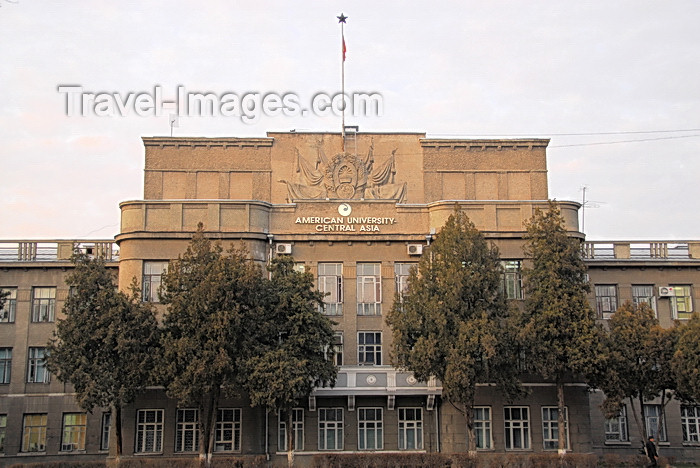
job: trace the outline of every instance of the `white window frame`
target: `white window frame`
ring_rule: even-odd
[[[423,450],[423,423],[422,408],[418,407],[402,407],[398,409],[398,446],[399,450]]]
[[[541,406],[542,423],[543,450],[558,450],[559,438],[558,439],[560,433],[558,425],[558,407],[554,406]],[[568,411],[568,407],[565,407],[565,435],[565,448],[569,450]]]
[[[605,443],[612,443],[629,442],[629,437],[626,405],[623,405],[615,418],[607,419],[605,421]]]
[[[219,408],[217,412],[217,419],[215,429],[215,439],[214,452],[241,452],[241,437],[242,433],[241,416],[241,408]]]
[[[616,284],[597,284],[594,289],[595,291],[596,309],[599,318],[608,319],[614,314],[618,306],[618,293]]]
[[[63,417],[62,434],[60,450],[62,452],[85,451],[86,428],[87,422],[87,413],[64,413]]]
[[[357,409],[358,431],[358,450],[367,450],[371,451],[383,449],[383,408],[379,407],[363,407]]]
[[[31,321],[34,323],[49,323],[55,321],[56,295],[56,287],[32,287],[32,304]]]
[[[135,437],[136,439],[134,453],[162,453],[163,447],[164,409],[138,409],[136,417],[136,428]]]
[[[325,451],[333,450],[336,451],[343,450],[344,444],[344,415],[343,408],[318,408],[318,449]]]
[[[23,426],[21,452],[25,453],[46,452],[47,424],[47,413],[30,413],[23,416]]]
[[[102,413],[101,421],[100,444],[100,451],[108,451],[109,447],[111,432],[111,411]]]
[[[506,299],[517,300],[523,299],[522,265],[522,260],[501,260],[501,265],[503,269],[502,282],[503,293]]]
[[[48,384],[50,381],[50,374],[46,366],[47,349],[43,347],[29,347],[27,357],[28,355],[27,368],[27,383],[39,383]]]
[[[317,264],[318,289],[323,295],[323,308],[321,312],[325,315],[342,315],[343,303],[343,264],[335,262],[322,262]]]
[[[692,444],[700,444],[700,406],[688,405],[681,405],[681,423],[683,443]]]
[[[528,406],[506,406],[504,409],[504,431],[505,449],[508,451],[530,450],[531,446],[530,414]],[[519,434],[520,446],[514,446],[515,434]],[[513,417],[516,411],[518,417]]]
[[[656,432],[662,416],[661,405],[653,404],[644,404],[644,416],[646,421],[647,437],[648,437],[653,435],[660,442],[668,442],[666,424],[663,420],[662,431],[657,438]]]
[[[0,292],[10,293],[6,298],[2,309],[0,312],[0,323],[14,323],[16,314],[17,291],[17,287],[4,287],[0,288]]]
[[[335,331],[334,334],[333,343],[331,346],[331,358],[333,363],[337,366],[342,366],[344,357],[344,336],[342,331]]]
[[[356,270],[357,294],[357,315],[381,315],[382,290],[381,263],[356,263]]]
[[[304,412],[303,408],[292,408],[292,424],[295,438],[294,451],[303,451],[305,442],[304,435]],[[279,429],[278,434],[278,451],[285,452],[288,450],[287,443],[287,435],[286,428],[287,416],[285,412],[280,412],[278,415],[278,425]]]
[[[11,381],[12,357],[12,352],[13,348],[9,347],[2,347],[0,350],[0,384],[9,384]]]
[[[400,302],[403,302],[405,293],[406,293],[408,286],[408,280],[410,276],[410,269],[417,265],[416,263],[395,263],[394,267],[395,283],[395,290],[398,296]]]
[[[656,302],[656,298],[654,294],[654,285],[644,284],[633,284],[631,287],[632,299],[634,304],[637,305],[644,303],[648,305],[654,312],[654,314],[658,319],[657,307]]]
[[[145,260],[143,263],[142,286],[142,302],[160,303],[159,290],[162,283],[162,274],[166,272],[170,261],[156,260]]]
[[[179,453],[196,452],[199,450],[199,410],[195,408],[178,408],[176,414],[175,452]]]
[[[491,406],[478,406],[473,408],[473,417],[474,431],[476,439],[476,446],[477,450],[493,450],[493,440],[492,421],[491,419],[492,415]]]
[[[374,331],[359,331],[357,334],[358,339],[357,343],[358,355],[358,365],[373,366],[378,366],[382,365],[382,332]],[[371,335],[371,342],[368,343],[368,339]],[[366,359],[371,356],[371,360]]]
[[[687,284],[685,285],[673,285],[669,286],[673,289],[674,296],[670,296],[670,303],[673,320],[685,320],[690,318],[693,312],[692,293],[692,286]]]

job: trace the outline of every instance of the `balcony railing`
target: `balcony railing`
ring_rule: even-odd
[[[93,257],[101,257],[108,261],[118,261],[119,253],[116,243],[112,240],[0,240],[0,262],[49,262],[68,261],[73,253],[80,252]]]
[[[652,261],[656,260],[677,261],[700,259],[700,241],[586,241],[583,246],[583,252],[585,260],[617,260],[621,259],[628,260]]]

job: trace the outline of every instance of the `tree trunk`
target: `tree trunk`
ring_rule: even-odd
[[[646,426],[646,421],[644,413],[644,409],[643,398],[641,393],[637,396],[641,407],[638,414],[634,409],[634,401],[633,397],[629,397],[632,413],[634,416],[635,422],[638,429],[640,438],[642,445],[646,454],[646,444],[645,446],[647,429]],[[639,416],[641,414],[641,422]]]
[[[558,417],[558,454],[563,457],[566,454],[567,448],[566,444],[567,440],[566,411],[564,392],[564,385],[561,380],[557,379],[556,385],[557,389]]]
[[[119,404],[113,404],[110,409],[111,411],[111,420],[109,444],[108,448],[109,452],[108,457],[109,461],[108,463],[110,467],[115,467],[119,466],[122,452],[121,407]]]
[[[200,404],[200,429],[199,451],[200,465],[207,467],[211,467],[215,438],[216,413],[219,397],[219,391],[218,389],[204,396]]]
[[[467,428],[468,448],[468,454],[472,457],[476,456],[477,448],[474,424],[474,417],[473,400],[465,405],[465,417]]]
[[[293,409],[287,409],[287,420],[286,424],[287,428],[287,432],[286,436],[287,440],[287,448],[288,468],[294,468],[294,461],[295,441],[295,437],[293,425]]]

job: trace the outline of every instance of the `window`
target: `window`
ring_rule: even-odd
[[[681,421],[683,438],[683,442],[687,442],[696,443],[700,442],[700,406],[681,406]]]
[[[175,452],[193,452],[198,451],[199,441],[199,416],[198,409],[177,409]]]
[[[382,299],[381,290],[381,264],[375,263],[357,263],[357,315],[381,315],[381,303]]]
[[[0,384],[9,384],[11,380],[12,354],[12,348],[0,348]]]
[[[653,285],[632,285],[632,292],[633,304],[638,305],[644,303],[648,305],[652,309],[656,316],[656,302],[653,290],[654,290]]]
[[[382,408],[358,408],[358,450],[381,450],[383,447],[383,420]]]
[[[333,344],[331,350],[331,358],[333,362],[336,366],[343,366],[343,332],[334,332]]]
[[[343,450],[343,408],[318,408],[319,427],[318,431],[319,437],[318,446],[319,450]]]
[[[358,365],[381,365],[382,362],[381,357],[381,332],[358,332]]]
[[[46,355],[46,348],[40,347],[30,347],[28,355],[27,378],[27,383],[49,383],[50,379],[50,375],[46,367],[46,363],[45,359]]]
[[[241,431],[241,409],[219,409],[217,413],[217,417],[215,433],[215,440],[214,451],[221,452],[240,451]]]
[[[408,281],[410,273],[410,269],[416,265],[415,263],[395,263],[395,289],[399,296],[399,300],[403,303],[403,297],[407,290],[408,285]]]
[[[0,414],[0,454],[4,454],[5,452],[4,448],[6,431],[7,423],[7,415],[5,414]]]
[[[558,407],[542,407],[543,447],[546,450],[554,450],[558,449],[560,431],[558,425]],[[565,440],[565,447],[568,448],[568,409],[565,408],[565,412],[564,416],[565,424],[564,436]]]
[[[72,451],[85,450],[85,444],[86,424],[87,418],[86,413],[67,413],[63,415],[63,427],[61,443],[61,451]]]
[[[292,411],[292,421],[294,436],[294,450],[297,451],[304,450],[304,415],[303,408],[294,408]],[[280,412],[278,417],[279,429],[278,451],[287,451],[287,434],[286,430],[287,422],[287,416],[286,412]]]
[[[476,440],[476,449],[489,450],[493,448],[492,440],[491,421],[491,407],[474,407],[474,429]]]
[[[159,303],[159,291],[161,284],[162,274],[167,271],[168,263],[167,261],[143,261],[143,268],[142,293],[142,300],[145,302]]]
[[[500,262],[503,269],[503,273],[502,286],[504,295],[508,299],[523,299],[521,266],[521,261],[517,260],[506,260]]]
[[[5,298],[4,304],[0,310],[0,323],[13,323],[15,320],[16,307],[17,295],[17,288],[0,288],[0,292],[10,293]]]
[[[505,434],[505,446],[507,450],[522,450],[530,448],[529,413],[529,407],[504,407]]]
[[[111,427],[111,412],[106,412],[102,414],[101,425],[100,450],[104,451],[109,450],[109,446]]]
[[[626,406],[622,406],[620,412],[617,417],[605,420],[605,442],[629,442],[627,422]]]
[[[674,320],[675,319],[689,319],[693,312],[691,292],[691,287],[687,285],[672,285],[674,296],[670,298],[671,307]]]
[[[163,422],[164,411],[161,409],[147,409],[145,410],[138,410],[137,416],[136,441],[135,452],[140,453],[157,453],[162,452]]]
[[[32,322],[54,322],[55,318],[55,307],[56,287],[33,287],[32,308]]]
[[[661,412],[661,405],[644,405],[644,413],[646,421],[647,433],[647,437],[652,436],[652,435],[661,442],[667,442],[666,431],[666,427],[665,423],[661,424],[662,419]]]
[[[318,286],[319,290],[324,296],[324,304],[323,313],[329,315],[342,315],[342,305],[343,299],[342,290],[343,286],[342,281],[342,263],[318,263]]]
[[[398,429],[398,448],[402,450],[423,450],[422,412],[422,408],[399,408]]]
[[[597,313],[599,318],[608,319],[617,309],[617,289],[616,285],[596,285],[595,288],[596,303]]]
[[[44,452],[46,447],[46,438],[47,414],[25,414],[23,420],[23,431],[21,452]]]

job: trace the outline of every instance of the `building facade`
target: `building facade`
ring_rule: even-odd
[[[121,202],[121,229],[114,242],[54,242],[50,259],[40,256],[41,243],[8,240],[0,250],[0,287],[10,289],[12,320],[0,321],[0,365],[6,369],[0,388],[0,429],[5,431],[3,450],[6,459],[26,461],[69,456],[104,457],[110,417],[105,413],[84,414],[74,402],[70,387],[51,380],[42,365],[42,352],[68,291],[63,281],[71,265],[66,261],[74,246],[109,254],[110,266],[118,270],[120,288],[126,288],[134,277],[142,284],[143,300],[157,303],[160,277],[168,262],[182,253],[200,222],[208,236],[228,245],[245,245],[254,259],[264,264],[277,255],[292,255],[299,266],[313,273],[319,290],[326,294],[323,312],[337,324],[332,357],[339,367],[336,387],[316,389],[304,405],[293,410],[293,427],[300,465],[318,452],[413,451],[465,452],[467,445],[464,417],[442,399],[439,381],[422,382],[390,365],[391,332],[384,318],[406,283],[408,274],[456,206],[464,211],[489,240],[499,248],[504,268],[504,294],[515,302],[523,298],[521,279],[525,225],[537,208],[547,208],[546,139],[462,140],[430,139],[419,133],[348,133],[343,138],[339,133],[269,133],[266,138],[144,138],[145,154],[144,199]],[[673,318],[688,319],[700,282],[700,242],[586,243],[592,288],[591,301],[603,321],[624,299],[652,301],[663,325],[671,326]],[[479,387],[475,415],[479,450],[502,452],[557,450],[556,390],[550,382],[527,379],[528,397],[507,404],[489,387]],[[196,451],[197,410],[179,407],[159,389],[153,387],[125,411],[124,454],[189,455]],[[574,452],[636,452],[638,441],[630,414],[606,422],[597,407],[602,397],[579,382],[566,385],[567,445]],[[286,426],[277,416],[254,408],[245,399],[223,400],[217,413],[216,451],[226,454],[268,454],[272,459],[285,451]],[[667,439],[661,453],[698,459],[699,408],[671,405],[667,411]],[[583,238],[578,226],[578,202],[558,202],[571,236]],[[675,294],[661,297],[659,287],[672,287]],[[656,406],[650,401],[649,420],[654,421]]]

